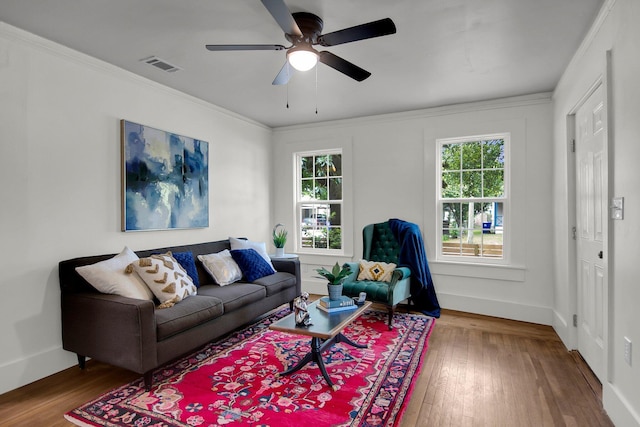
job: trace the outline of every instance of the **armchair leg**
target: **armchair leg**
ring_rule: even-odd
[[[395,306],[389,306],[388,309],[388,329],[391,330],[393,329],[393,318],[395,310]]]

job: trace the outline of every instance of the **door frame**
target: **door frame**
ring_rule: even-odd
[[[604,187],[603,202],[608,208],[610,198],[613,193],[609,159],[612,146],[610,127],[612,121],[611,98],[611,51],[606,51],[606,69],[584,93],[566,115],[568,153],[567,164],[568,208],[567,217],[569,221],[569,239],[573,238],[573,242],[568,246],[569,250],[568,257],[570,267],[568,272],[571,307],[573,314],[577,315],[578,309],[578,295],[577,272],[578,265],[577,254],[577,240],[573,237],[572,228],[577,226],[577,221],[576,160],[573,145],[576,138],[576,122],[575,117],[578,110],[601,85],[603,89],[604,116],[606,121],[604,125],[604,138],[603,153],[605,170],[603,174]],[[604,333],[603,342],[603,364],[605,372],[602,379],[611,382],[612,369],[610,353],[612,348],[611,337],[613,336],[611,329],[613,324],[611,320],[613,295],[611,272],[609,260],[612,259],[612,243],[609,237],[611,229],[610,209],[607,209],[606,222],[603,232],[603,241],[604,255],[603,259],[605,296],[606,300],[603,305],[603,329]],[[578,332],[574,322],[571,335],[574,349],[578,349]]]

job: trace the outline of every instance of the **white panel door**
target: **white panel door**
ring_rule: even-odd
[[[577,306],[578,324],[578,350],[598,378],[603,382],[605,372],[604,359],[604,343],[606,303],[606,284],[604,266],[604,234],[607,223],[607,208],[604,176],[606,172],[605,145],[605,125],[604,90],[601,84],[579,109],[576,114],[576,147],[577,257],[578,302]]]

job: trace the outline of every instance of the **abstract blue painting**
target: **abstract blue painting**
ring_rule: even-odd
[[[208,166],[208,143],[203,141],[175,134],[121,119],[121,137],[123,165],[122,231],[182,229],[209,227]]]

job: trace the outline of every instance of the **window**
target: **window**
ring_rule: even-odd
[[[296,187],[296,209],[299,226],[297,246],[300,251],[315,253],[343,253],[343,229],[343,185],[342,154],[341,150],[315,152],[297,153],[295,157],[297,172]]]
[[[449,257],[489,260],[500,260],[505,259],[504,243],[506,234],[506,216],[508,208],[508,166],[506,161],[509,138],[509,134],[498,134],[464,138],[438,140],[439,157],[438,180],[440,184],[438,205],[439,217],[442,221],[439,250],[439,257],[445,259]]]

